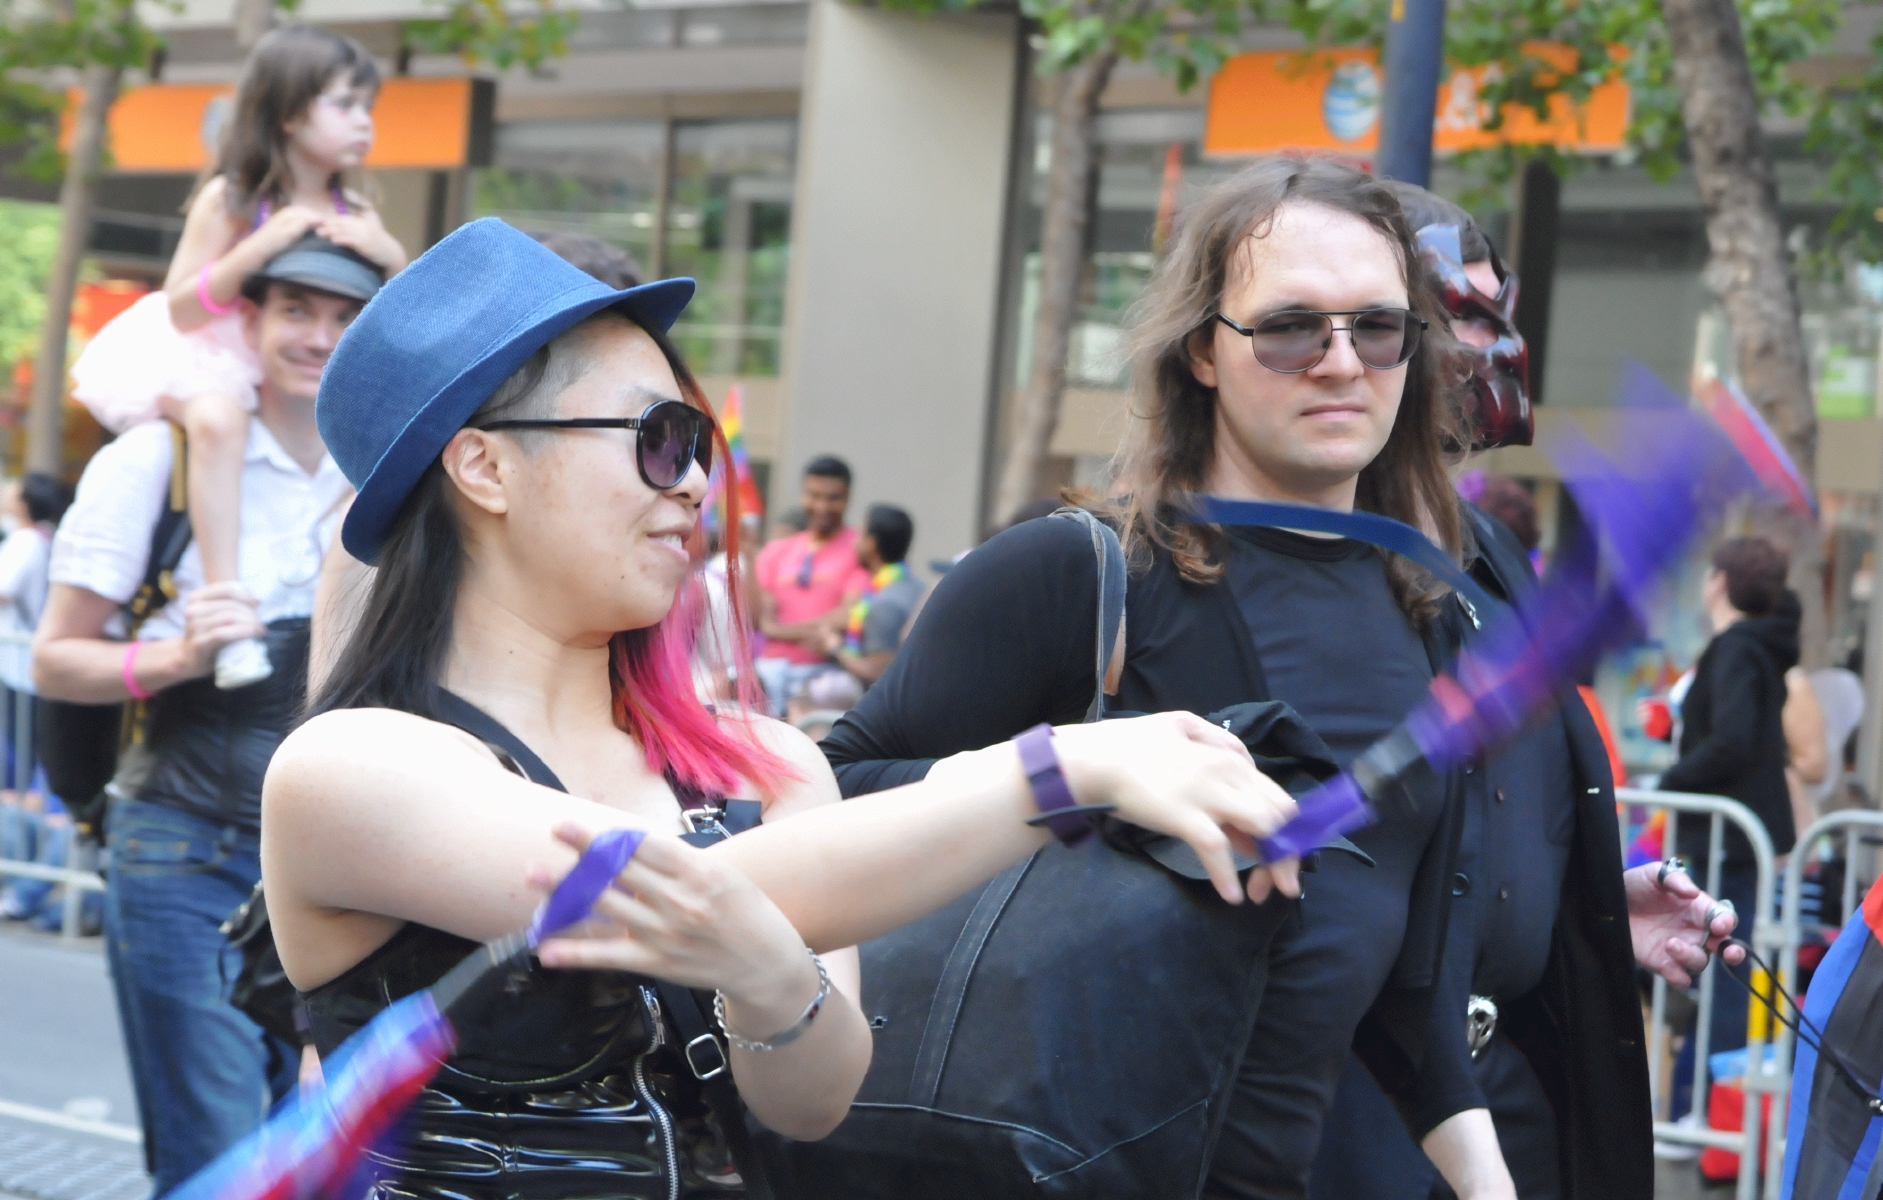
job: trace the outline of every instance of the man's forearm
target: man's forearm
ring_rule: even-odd
[[[124,679],[127,648],[134,644],[93,638],[66,637],[41,641],[34,646],[33,677],[36,691],[46,698],[76,703],[108,704],[132,698]],[[187,643],[181,638],[134,643],[136,650],[132,665],[133,677],[142,690],[150,694],[206,673],[190,656]]]
[[[1480,1108],[1458,1113],[1439,1124],[1421,1141],[1422,1148],[1461,1200],[1514,1200],[1516,1192],[1488,1110]]]
[[[836,656],[836,660],[846,671],[865,684],[874,684],[885,673],[893,659],[895,651],[875,651],[869,654],[853,654],[841,650]]]
[[[802,622],[782,623],[774,621],[765,623],[760,630],[768,639],[796,643],[811,649],[818,649],[816,643],[825,635],[826,627],[820,620]]]

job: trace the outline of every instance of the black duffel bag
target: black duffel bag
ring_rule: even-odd
[[[1009,1197],[1194,1197],[1202,1187],[1266,983],[1270,940],[1296,907],[1279,896],[1262,905],[1228,905],[1217,895],[1189,847],[1108,821],[1103,836],[1072,848],[1052,844],[954,904],[862,946],[862,1010],[874,1031],[873,1060],[851,1113],[830,1137],[808,1144],[753,1127],[771,1187],[782,1200],[1002,1200]],[[1285,703],[1244,704],[1210,717],[1240,736],[1284,785],[1308,786],[1336,771],[1325,745]],[[1111,530],[1089,519],[1100,564],[1099,689],[1091,716],[1102,715],[1106,660],[1123,608],[1123,567]]]

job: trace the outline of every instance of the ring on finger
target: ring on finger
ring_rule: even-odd
[[[1667,876],[1671,873],[1677,871],[1684,873],[1688,872],[1688,863],[1683,857],[1676,855],[1668,858],[1660,863],[1656,878],[1657,887],[1665,890]]]
[[[1736,907],[1730,899],[1717,899],[1707,910],[1703,920],[1703,948],[1712,953],[1711,944],[1713,937],[1712,926],[1719,917],[1726,915],[1736,916]],[[1722,944],[1730,935],[1722,935]]]

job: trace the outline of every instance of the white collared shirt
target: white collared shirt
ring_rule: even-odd
[[[120,604],[128,602],[144,579],[154,529],[167,500],[174,451],[169,424],[157,421],[135,427],[98,451],[88,464],[53,541],[49,581],[83,588]],[[335,510],[350,486],[329,455],[310,476],[281,446],[261,420],[251,418],[241,483],[239,568],[241,581],[258,599],[261,622],[311,615],[321,560],[337,528]],[[174,575],[179,600],[154,613],[138,633],[144,641],[175,637],[183,634],[182,600],[205,583],[199,545],[192,539]]]

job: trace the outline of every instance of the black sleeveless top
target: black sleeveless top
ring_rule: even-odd
[[[655,980],[618,972],[545,970],[532,959],[528,969],[451,1013],[459,1047],[408,1111],[395,1136],[370,1154],[379,1176],[368,1200],[700,1200],[746,1194],[724,1129],[686,1057]],[[316,1046],[324,1057],[395,1000],[433,984],[478,947],[474,941],[409,922],[385,944],[337,978],[303,995]],[[442,692],[440,718],[489,743],[508,767],[537,783],[563,790],[559,781],[514,735],[460,698]],[[705,845],[758,823],[757,802],[707,803],[676,789],[697,830],[687,841]]]

